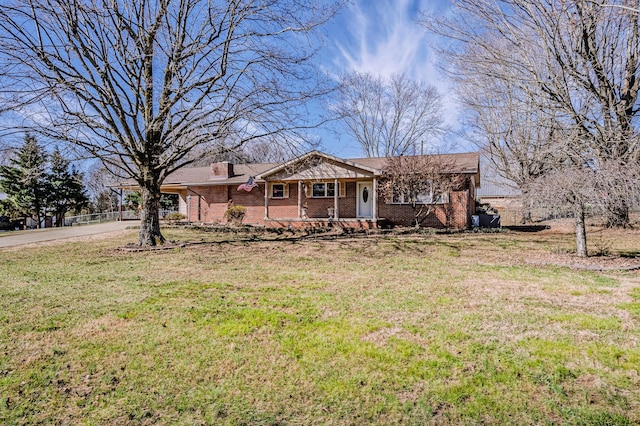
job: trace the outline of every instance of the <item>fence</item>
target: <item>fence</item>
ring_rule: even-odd
[[[535,223],[558,219],[573,218],[573,213],[571,209],[566,207],[556,207],[554,208],[537,208],[529,210],[529,220],[525,223]],[[501,217],[501,226],[515,226],[525,224],[524,217],[524,210],[515,208],[502,208],[497,210]],[[631,221],[640,221],[640,209],[634,208],[630,210]],[[602,213],[595,212],[587,206],[585,213],[587,218],[601,217]]]
[[[126,210],[121,212],[116,211],[110,212],[88,214],[73,216],[65,216],[64,226],[82,225],[94,223],[100,223],[120,220],[121,214],[122,212],[122,220],[140,220],[139,211],[135,210]],[[166,215],[173,212],[172,210],[160,210],[159,213],[160,218],[162,218]]]

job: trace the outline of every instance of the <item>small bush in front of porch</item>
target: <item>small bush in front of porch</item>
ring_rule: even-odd
[[[234,225],[240,225],[245,217],[247,211],[246,207],[238,205],[239,206],[233,206],[227,209],[223,217],[227,220],[227,224]]]
[[[169,222],[170,223],[175,224],[180,222],[186,219],[186,215],[183,214],[178,212],[171,212],[164,216],[164,220]]]

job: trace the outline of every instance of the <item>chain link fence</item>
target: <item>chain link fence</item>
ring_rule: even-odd
[[[552,220],[570,218],[574,217],[571,209],[559,207],[557,208],[536,208],[529,211],[529,218],[525,221],[525,210],[520,208],[502,208],[498,209],[500,217],[501,226],[516,226],[533,223],[538,223]],[[602,213],[597,213],[587,208],[586,215],[587,218],[599,217]],[[640,210],[632,209],[630,213],[636,221],[639,217]]]
[[[101,223],[120,220],[140,220],[139,211],[135,210],[127,210],[120,212],[116,211],[110,212],[87,214],[74,216],[65,216],[64,226],[84,225],[96,223]],[[159,213],[160,218],[162,218],[168,214],[174,212],[174,210],[160,210]]]

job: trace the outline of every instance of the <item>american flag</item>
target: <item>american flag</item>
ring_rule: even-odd
[[[237,190],[239,191],[244,190],[250,193],[252,189],[258,186],[259,185],[255,183],[254,178],[253,176],[250,176],[247,182],[238,186]]]

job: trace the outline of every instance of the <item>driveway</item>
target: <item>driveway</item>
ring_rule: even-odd
[[[109,222],[98,224],[90,224],[86,225],[57,228],[50,228],[37,230],[0,232],[0,248],[31,244],[49,241],[101,234],[116,232],[123,230],[131,226],[136,226],[140,223],[137,221],[117,221],[115,222]]]

